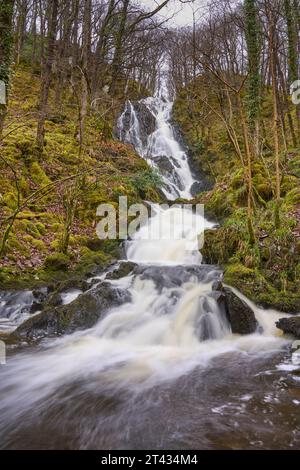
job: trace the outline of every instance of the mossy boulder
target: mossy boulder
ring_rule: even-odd
[[[69,334],[77,330],[91,328],[101,317],[108,309],[115,307],[131,300],[130,294],[125,290],[114,287],[106,281],[102,283],[82,294],[70,304],[58,307],[47,307],[40,313],[30,318],[17,328],[11,336],[11,340],[15,341],[19,340],[32,341],[48,336],[54,336],[64,334]]]
[[[69,267],[70,262],[70,258],[65,254],[61,253],[57,253],[55,254],[49,255],[45,260],[44,266],[46,270],[55,271],[66,271]]]
[[[298,339],[300,339],[300,316],[296,316],[298,317],[284,318],[280,319],[276,324],[277,328],[281,330],[286,334],[291,335]]]
[[[136,263],[130,262],[121,262],[117,269],[110,273],[106,276],[106,279],[115,280],[117,280],[123,278],[127,276],[134,271],[134,269],[138,266]]]
[[[239,297],[229,288],[225,287],[224,290],[226,298],[227,314],[231,325],[232,331],[235,334],[247,335],[255,332],[258,327],[258,323],[256,319],[253,311],[246,302],[245,302]]]

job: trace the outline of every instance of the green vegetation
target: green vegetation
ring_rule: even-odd
[[[188,103],[189,87],[182,89],[175,104],[175,119],[180,123],[185,137],[192,149],[194,158],[215,180],[214,189],[205,193],[199,194],[195,201],[204,203],[207,216],[219,222],[220,226],[215,230],[206,231],[205,244],[202,252],[207,263],[219,264],[225,268],[225,282],[238,288],[246,295],[259,304],[288,312],[299,312],[300,308],[299,270],[300,250],[300,149],[290,147],[285,155],[281,155],[282,172],[281,191],[281,225],[277,230],[274,226],[274,204],[273,154],[271,144],[266,147],[262,159],[255,161],[252,168],[254,209],[254,227],[256,244],[250,245],[247,222],[247,188],[242,167],[222,125],[216,116],[210,116],[209,123],[205,123],[209,131],[203,129],[203,122],[195,117],[203,113],[203,105],[200,98],[194,100],[194,107],[192,111]],[[272,127],[272,107],[270,94],[264,97],[262,112],[267,139],[271,143]],[[202,77],[192,84],[194,96],[203,93]],[[238,134],[241,138],[241,127],[237,124]],[[199,134],[202,144],[199,149]]]
[[[83,275],[105,266],[118,256],[118,242],[95,240],[96,208],[100,203],[109,202],[117,207],[119,195],[128,195],[129,203],[140,202],[143,198],[160,201],[158,190],[161,182],[157,174],[152,172],[145,161],[136,155],[131,147],[111,139],[112,128],[122,105],[122,100],[116,100],[114,106],[104,120],[97,112],[86,117],[86,137],[81,155],[76,137],[77,113],[76,103],[72,95],[65,95],[59,114],[55,112],[54,89],[50,89],[50,111],[46,121],[46,144],[41,156],[37,150],[35,142],[36,124],[36,110],[40,81],[26,66],[20,66],[13,76],[7,120],[7,135],[0,144],[1,157],[0,164],[0,200],[1,238],[8,224],[7,219],[16,214],[5,246],[1,261],[0,276],[1,285],[12,286],[48,282],[55,279],[61,280],[71,275]]]

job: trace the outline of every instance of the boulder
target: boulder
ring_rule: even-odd
[[[235,334],[247,335],[255,332],[258,328],[258,323],[255,317],[253,310],[229,288],[225,287],[224,290],[226,298],[226,303],[227,315],[231,325],[232,331]]]
[[[131,297],[127,290],[116,288],[107,282],[103,282],[88,291],[82,294],[70,304],[58,307],[46,307],[42,312],[31,317],[16,329],[12,336],[12,340],[23,340],[30,341],[49,336],[73,333],[74,331],[89,328],[95,325],[102,315],[109,309],[130,301]]]
[[[174,170],[174,166],[171,160],[171,158],[165,155],[161,155],[153,157],[153,161],[157,166],[162,173],[172,173]]]
[[[137,266],[137,264],[133,262],[127,261],[129,262],[123,261],[125,262],[121,262],[119,266],[113,271],[109,273],[106,277],[106,279],[113,280],[117,280],[125,277],[132,273]]]
[[[276,324],[276,327],[281,330],[286,334],[289,334],[294,336],[295,338],[300,339],[300,316],[293,316],[295,317],[284,318],[280,319]]]
[[[134,102],[134,108],[138,118],[140,127],[141,137],[143,141],[144,145],[147,145],[148,136],[152,134],[156,129],[156,119],[155,117],[149,109],[143,102],[144,101],[137,101],[139,102]]]
[[[190,191],[193,197],[195,197],[200,193],[206,190],[206,186],[204,181],[197,181],[193,183],[190,189]]]

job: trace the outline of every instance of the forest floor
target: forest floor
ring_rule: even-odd
[[[247,189],[241,163],[233,151],[226,132],[221,122],[210,113],[206,121],[200,118],[204,115],[201,100],[197,101],[197,92],[202,93],[203,87],[193,88],[193,107],[189,100],[189,89],[184,89],[178,96],[174,109],[174,118],[180,126],[194,159],[214,181],[213,189],[199,195],[195,202],[204,202],[207,216],[219,221],[219,229],[206,232],[204,248],[202,252],[207,263],[220,264],[224,270],[224,279],[226,283],[239,289],[248,297],[263,307],[274,308],[284,312],[300,313],[300,148],[294,148],[289,145],[287,151],[281,155],[281,170],[282,174],[281,191],[280,227],[275,229],[274,218],[274,205],[275,169],[272,133],[272,109],[268,95],[264,100],[262,114],[265,126],[265,146],[262,159],[253,163],[253,178],[255,206],[254,211],[254,226],[256,242],[253,246],[249,244],[247,217]],[[236,122],[236,129],[242,141],[242,131]]]
[[[21,207],[14,224],[6,246],[5,254],[0,263],[0,283],[2,287],[37,284],[65,278],[72,272],[81,275],[106,266],[118,255],[119,240],[98,240],[96,233],[96,210],[99,204],[109,202],[117,208],[119,196],[128,196],[129,205],[144,198],[158,201],[159,195],[153,185],[153,178],[147,163],[134,152],[132,147],[121,143],[112,138],[114,123],[124,101],[117,100],[111,104],[109,97],[103,95],[103,108],[87,117],[85,125],[85,138],[81,153],[76,135],[78,112],[76,101],[72,95],[63,97],[58,113],[55,101],[55,90],[51,90],[50,105],[46,123],[46,143],[42,156],[37,150],[35,141],[38,111],[37,107],[41,79],[24,67],[19,67],[13,78],[4,138],[0,145],[0,222],[2,219],[1,236],[4,230],[6,218],[13,214],[17,207]],[[73,199],[76,198],[75,216],[72,224],[68,250],[67,254],[61,253],[60,246],[65,228],[68,211]]]

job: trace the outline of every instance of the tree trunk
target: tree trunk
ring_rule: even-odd
[[[273,106],[273,117],[274,139],[275,161],[275,210],[274,214],[275,222],[275,227],[279,229],[280,223],[280,214],[281,192],[281,181],[280,158],[280,139],[279,141],[280,124],[278,108],[277,93],[278,84],[277,83],[277,68],[276,64],[277,58],[277,48],[275,43],[276,37],[276,30],[274,16],[273,12],[270,12],[269,19],[269,36],[270,58],[270,62],[272,82]]]
[[[82,146],[84,135],[85,119],[88,112],[89,85],[88,80],[88,73],[90,61],[91,47],[91,13],[92,5],[91,0],[84,0],[84,9],[83,32],[82,62],[81,77],[81,111],[79,129],[79,133],[80,147]]]
[[[248,53],[248,68],[249,76],[248,83],[247,104],[248,118],[251,136],[253,152],[257,159],[259,157],[260,149],[260,128],[261,88],[260,65],[260,45],[258,19],[258,9],[256,0],[245,0],[244,5],[247,49]]]
[[[288,61],[289,83],[290,85],[295,82],[298,78],[298,49],[297,38],[299,26],[298,23],[298,10],[296,2],[292,3],[291,0],[284,0],[284,4],[285,16],[287,25],[288,47]],[[300,106],[299,103],[296,107],[296,111],[298,131],[298,139],[300,139]]]
[[[44,66],[43,68],[42,79],[39,108],[40,112],[38,123],[37,132],[37,145],[42,152],[43,146],[44,148],[45,121],[47,113],[47,108],[52,75],[52,71],[55,54],[55,45],[56,41],[57,25],[58,10],[59,0],[50,0],[51,11],[50,18],[47,42],[47,49]]]
[[[111,67],[111,76],[110,93],[113,94],[117,91],[120,74],[121,70],[123,55],[123,47],[124,37],[126,29],[127,18],[128,16],[129,0],[123,0],[123,8],[121,14],[119,27],[116,33],[115,46],[115,50],[113,59]]]
[[[0,96],[0,136],[2,135],[5,117],[7,112],[8,97],[8,93],[10,78],[10,70],[13,41],[12,22],[14,6],[14,0],[6,0],[5,2],[1,0],[0,7],[0,77],[0,81],[1,89],[0,93],[2,92],[3,96]]]

